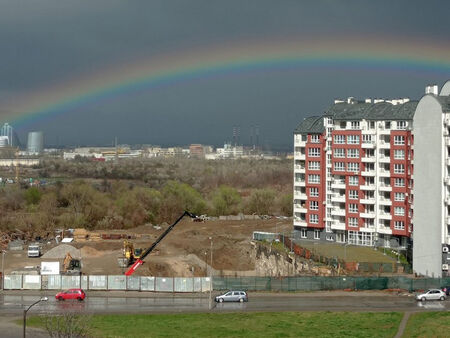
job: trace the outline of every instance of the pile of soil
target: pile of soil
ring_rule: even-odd
[[[67,253],[68,253],[73,257],[71,258],[81,259],[81,251],[70,245],[66,244],[60,244],[47,252],[41,257],[44,259],[64,259]]]

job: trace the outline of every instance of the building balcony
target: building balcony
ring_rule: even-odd
[[[332,180],[331,188],[334,189],[344,189],[346,188],[345,181],[343,180],[334,180],[333,182]]]
[[[378,133],[381,135],[390,135],[391,131],[391,129],[381,128],[378,130]]]
[[[295,139],[294,141],[294,145],[300,147],[305,147],[306,145],[306,141],[302,141],[301,139]]]
[[[294,153],[294,158],[298,160],[305,160],[306,156],[305,157],[305,153],[297,152]]]
[[[344,203],[346,201],[346,197],[345,194],[333,194],[331,198],[331,201],[334,202],[340,202]]]
[[[301,173],[305,173],[305,166],[298,165],[294,165],[294,171],[297,172]]]
[[[448,146],[450,146],[450,137],[445,137],[445,144]]]
[[[444,179],[444,184],[449,185],[450,185],[450,176],[446,176]]]
[[[392,220],[392,215],[389,213],[383,213],[385,212],[381,213],[380,212],[379,217],[380,219],[391,220]]]
[[[375,176],[376,173],[375,170],[370,170],[368,171],[362,171],[361,174],[363,176]]]
[[[445,125],[450,126],[450,118],[445,118],[444,121]]]
[[[361,160],[364,163],[375,163],[376,161],[375,157],[362,157]]]
[[[382,198],[379,200],[379,204],[381,205],[385,205],[390,206],[392,205],[392,201],[389,199]]]
[[[302,220],[299,218],[294,218],[294,226],[296,226],[307,227],[307,223],[306,220]]]
[[[444,200],[444,202],[446,205],[450,205],[450,197],[446,197]]]
[[[382,149],[390,149],[390,142],[381,141],[379,144],[379,148]]]
[[[303,206],[300,204],[294,204],[294,212],[305,213],[307,212],[307,208],[306,210],[305,206]]]
[[[345,216],[346,214],[345,209],[341,208],[336,208],[336,207],[332,209],[331,214],[337,216]]]
[[[331,229],[334,230],[346,230],[346,226],[345,223],[337,221],[335,221],[331,223]]]
[[[446,218],[446,224],[449,225],[450,225],[450,218],[448,215]]]
[[[305,200],[307,200],[307,196],[306,193],[298,191],[294,191],[294,197],[298,199]]]
[[[373,141],[368,141],[364,142],[363,140],[363,144],[362,142],[361,147],[364,149],[374,149],[375,147],[375,142]]]
[[[377,230],[378,233],[385,234],[390,234],[388,235],[392,234],[392,230],[389,227],[379,226]]]
[[[366,191],[375,191],[375,187],[376,189],[375,185],[360,185],[360,189]]]
[[[378,190],[379,188],[379,191],[391,192],[392,190],[392,186],[383,184],[380,184]]]
[[[370,198],[368,199],[360,199],[360,203],[363,204],[375,204],[375,200],[374,198]]]
[[[390,156],[380,156],[379,158],[379,162],[382,163],[390,163],[391,159],[390,160]]]
[[[374,219],[375,217],[375,213],[374,211],[372,212],[361,212],[360,215],[361,218]]]
[[[390,175],[390,170],[380,170],[379,175],[381,177],[390,177],[391,173]]]
[[[450,166],[450,158],[447,158],[446,161],[446,165],[449,166]]]

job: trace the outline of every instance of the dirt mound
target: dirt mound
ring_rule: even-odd
[[[90,246],[83,246],[80,250],[83,258],[90,257],[99,257],[104,255],[109,252],[105,251],[100,251]]]
[[[67,253],[71,253],[69,254],[74,258],[81,258],[81,254],[80,250],[70,245],[66,244],[60,244],[47,252],[41,257],[44,259],[64,259]]]

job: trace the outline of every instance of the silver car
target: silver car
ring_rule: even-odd
[[[433,300],[440,300],[442,301],[446,299],[446,294],[442,290],[436,289],[430,289],[423,293],[419,294],[416,295],[416,300],[420,301]]]
[[[225,302],[247,302],[248,300],[248,296],[246,292],[244,291],[229,291],[219,296],[215,297],[215,301],[220,303]]]

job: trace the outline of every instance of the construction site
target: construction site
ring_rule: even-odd
[[[89,231],[82,229],[72,229],[59,232],[56,236],[52,233],[45,237],[38,238],[41,251],[36,257],[29,257],[29,246],[35,242],[4,236],[2,244],[6,253],[3,258],[5,275],[18,274],[40,274],[41,262],[59,262],[61,274],[102,275],[123,275],[136,261],[143,260],[143,264],[132,273],[139,276],[170,277],[204,277],[211,273],[215,276],[302,276],[334,276],[338,274],[357,273],[353,265],[337,264],[342,252],[335,251],[344,248],[346,261],[354,260],[392,264],[395,260],[371,248],[359,247],[344,247],[334,244],[333,248],[318,244],[309,243],[313,247],[310,251],[305,249],[306,256],[298,251],[297,245],[274,234],[286,234],[287,239],[292,229],[292,220],[287,218],[263,217],[253,217],[256,219],[192,219],[185,217],[174,227],[168,230],[169,224],[154,225],[150,224],[127,230]],[[323,260],[321,250],[327,249],[337,262]],[[254,232],[272,234],[268,239],[254,239]],[[153,245],[147,257],[140,257]],[[304,243],[302,247],[307,247],[308,243]]]

